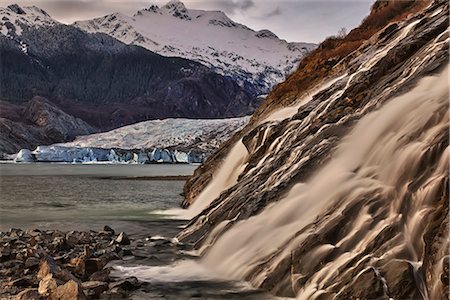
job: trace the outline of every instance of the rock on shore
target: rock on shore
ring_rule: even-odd
[[[103,231],[95,232],[96,231],[82,232],[76,231],[64,232],[57,230],[50,230],[42,231],[37,229],[31,230],[10,229],[6,232],[0,232],[0,294],[7,299],[120,299],[127,298],[131,292],[140,288],[142,283],[134,277],[126,278],[115,278],[110,275],[112,268],[108,263],[112,261],[119,261],[125,258],[144,259],[149,259],[154,251],[160,251],[151,237],[140,239],[134,239],[123,232],[116,233],[111,227],[105,226]],[[169,240],[166,245],[173,246]]]

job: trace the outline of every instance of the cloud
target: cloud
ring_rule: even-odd
[[[278,6],[273,10],[264,15],[264,18],[268,18],[276,16],[281,15],[282,12],[279,6]]]
[[[367,15],[374,0],[246,0],[182,0],[188,8],[210,10],[220,10],[224,12],[234,21],[241,23],[253,29],[258,30],[267,28],[281,37],[289,41],[304,41],[319,42],[327,36],[335,34],[338,28],[345,27],[350,30],[360,23],[363,17]],[[77,20],[84,20],[98,17],[115,12],[121,12],[128,15],[132,15],[137,11],[152,4],[163,5],[170,0],[5,0],[1,0],[0,7],[13,3],[17,3],[22,6],[35,5],[43,9],[56,19],[65,23],[71,23]]]
[[[241,3],[240,7],[242,10],[246,10],[250,8],[255,6],[255,3],[251,0],[245,0]]]
[[[194,3],[198,6],[202,6],[206,7],[211,5],[212,4],[214,5],[215,9],[221,10],[228,14],[234,14],[240,11],[246,11],[251,8],[255,7],[255,2],[252,0],[221,0],[211,1],[207,0],[205,1],[201,1]],[[204,5],[200,5],[200,3],[202,4]]]
[[[121,1],[97,0],[95,1],[67,0],[10,0],[23,6],[35,5],[43,9],[56,19],[64,23],[71,23],[74,21],[82,19],[88,19],[101,16],[118,11],[132,14],[137,10],[148,6],[148,1],[143,0]]]

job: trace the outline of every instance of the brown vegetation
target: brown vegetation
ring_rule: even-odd
[[[253,119],[258,119],[278,107],[286,106],[292,103],[303,93],[307,91],[319,81],[333,74],[336,70],[332,68],[345,57],[357,49],[372,36],[390,23],[404,20],[409,15],[419,11],[429,4],[432,0],[415,0],[411,1],[391,0],[377,0],[373,5],[370,13],[362,22],[360,26],[352,30],[345,37],[337,36],[332,36],[324,40],[317,49],[313,51],[301,61],[297,70],[292,74],[285,81],[274,88],[265,101],[254,114]]]

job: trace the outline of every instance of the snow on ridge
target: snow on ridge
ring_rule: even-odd
[[[169,148],[183,150],[198,150],[206,153],[210,153],[216,149],[233,134],[247,123],[250,117],[240,117],[242,118],[219,119],[167,119],[146,121],[122,127],[106,132],[77,137],[74,142],[56,144],[57,146],[72,147],[84,147],[132,149]]]
[[[48,13],[41,9],[35,6],[28,6],[22,7],[16,4],[13,4],[6,7],[0,7],[0,30],[1,34],[12,38],[15,36],[20,36],[23,30],[23,26],[30,27],[52,26],[60,23],[50,17]]]
[[[125,43],[138,45],[165,56],[177,56],[194,60],[213,68],[219,73],[232,76],[243,82],[247,80],[257,82],[259,86],[265,86],[265,93],[275,84],[284,80],[285,76],[294,70],[300,59],[317,46],[310,43],[289,43],[268,30],[255,31],[244,25],[234,22],[223,11],[211,11],[191,9],[187,9],[182,2],[175,0],[161,7],[153,5],[148,8],[140,10],[132,17],[117,13],[86,21],[75,22],[73,25],[87,32],[101,32],[112,36]]]

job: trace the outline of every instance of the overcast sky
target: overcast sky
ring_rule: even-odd
[[[256,30],[265,29],[271,30],[281,38],[292,41],[319,42],[329,35],[333,35],[342,27],[351,29],[359,24],[364,17],[368,14],[370,7],[374,0],[249,0],[184,0],[185,5],[190,8],[213,10],[223,10],[231,19]],[[66,23],[102,16],[114,12],[122,12],[132,16],[136,11],[154,4],[161,6],[169,1],[163,0],[150,0],[146,1],[138,0],[121,1],[117,0],[12,0],[8,1],[0,0],[1,6],[5,6],[14,3],[25,6],[30,5],[35,5],[47,11],[51,16],[60,21]]]

